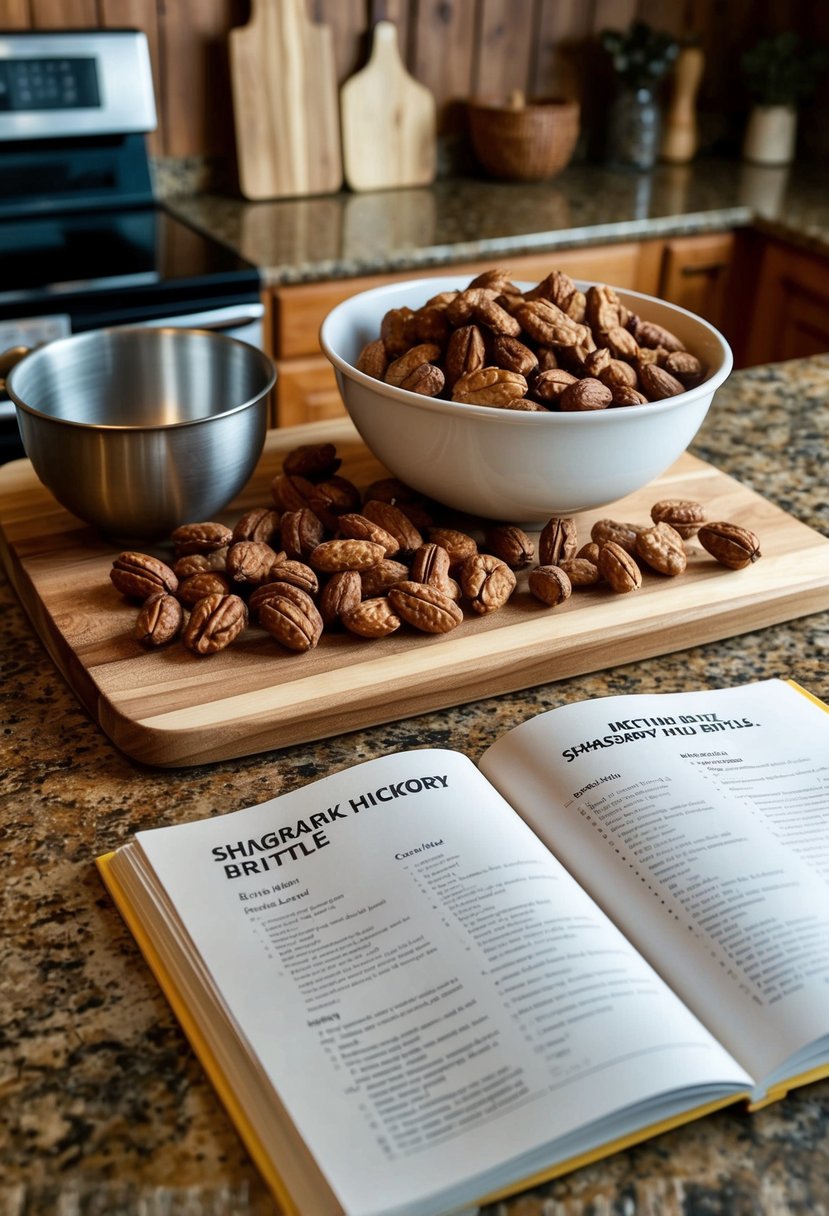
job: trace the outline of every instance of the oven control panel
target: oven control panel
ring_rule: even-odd
[[[157,123],[151,67],[146,35],[134,30],[87,30],[79,31],[5,32],[0,34],[0,142],[149,132],[155,129]]]
[[[96,60],[90,57],[33,57],[28,58],[0,59],[0,111],[32,111],[99,107],[101,103]]]

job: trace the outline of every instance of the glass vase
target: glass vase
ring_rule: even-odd
[[[645,170],[652,169],[658,159],[661,130],[661,116],[659,104],[652,90],[644,87],[622,89],[611,104],[608,116],[607,147],[607,160],[611,166]]]

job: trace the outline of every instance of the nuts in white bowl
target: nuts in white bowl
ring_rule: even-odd
[[[334,369],[345,406],[365,444],[389,470],[410,486],[450,507],[486,518],[531,523],[609,504],[649,483],[667,469],[689,445],[732,366],[732,353],[723,336],[708,322],[675,305],[639,293],[571,280],[554,272],[539,284],[512,282],[500,271],[470,281],[468,276],[430,276],[360,292],[334,308],[322,324],[320,342]],[[568,312],[550,297],[556,293]]]

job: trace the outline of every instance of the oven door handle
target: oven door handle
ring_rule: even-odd
[[[177,328],[195,328],[219,332],[256,324],[263,319],[265,311],[264,304],[249,303],[244,305],[202,311],[184,315],[178,315],[155,321],[149,321],[144,324],[160,326],[173,326]]]

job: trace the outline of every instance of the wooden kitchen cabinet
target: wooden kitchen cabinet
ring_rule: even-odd
[[[829,351],[829,257],[800,250],[780,241],[766,240],[760,250],[756,281],[740,364],[747,366],[811,356]]]
[[[731,234],[707,235],[672,241],[639,241],[494,259],[425,270],[284,286],[272,289],[267,302],[272,350],[277,369],[276,399],[274,425],[287,426],[339,416],[344,412],[332,369],[319,347],[319,330],[325,316],[339,302],[365,289],[422,275],[446,273],[473,276],[496,265],[507,270],[515,278],[536,282],[556,268],[576,278],[601,282],[671,299],[717,323],[714,315],[721,307],[731,249]]]
[[[735,240],[733,232],[718,233],[668,239],[664,243],[661,264],[661,273],[657,294],[662,298],[701,316],[720,329],[726,328],[729,292]]]

